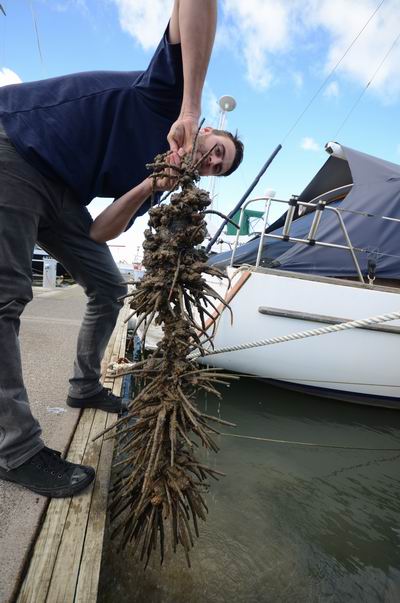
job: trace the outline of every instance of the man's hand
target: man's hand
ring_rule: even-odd
[[[191,151],[196,133],[201,112],[201,99],[204,82],[215,35],[217,16],[217,0],[175,0],[169,31],[171,43],[176,44],[180,42],[181,46],[184,85],[182,101],[179,117],[173,125],[167,137],[171,151],[178,152],[180,156]]]
[[[185,116],[179,116],[172,126],[167,137],[171,151],[177,153],[181,156],[191,151],[198,127],[198,117],[191,115],[187,115]]]
[[[178,171],[172,168],[164,167],[162,171],[163,176],[156,178],[154,188],[158,191],[164,191],[171,190],[175,185],[180,175]],[[179,167],[181,162],[181,158],[177,152],[172,152],[166,157],[165,162],[171,165],[175,165]]]

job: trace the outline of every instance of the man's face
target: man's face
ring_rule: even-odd
[[[211,149],[213,149],[201,163],[199,171],[201,176],[218,176],[222,175],[230,169],[235,157],[236,149],[233,141],[223,135],[214,134],[212,128],[206,127],[201,130],[199,134],[195,160],[197,161]]]

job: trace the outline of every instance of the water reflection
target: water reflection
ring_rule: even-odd
[[[108,540],[103,560],[99,603],[121,602],[172,603],[228,602],[236,603],[321,602],[399,603],[400,599],[400,470],[400,412],[333,402],[277,389],[250,379],[242,379],[226,392],[221,406],[211,397],[201,401],[211,415],[220,412],[222,417],[238,425],[219,438],[221,452],[217,455],[207,454],[207,462],[228,475],[213,484],[208,498],[209,517],[191,554],[192,570],[188,569],[183,555],[170,556],[161,569],[156,558],[145,572],[136,558],[132,559],[129,548],[120,554],[115,543]],[[308,442],[347,447],[342,449],[280,444],[257,440],[232,437],[229,433],[264,438]],[[376,450],[355,450],[350,448],[372,448]]]

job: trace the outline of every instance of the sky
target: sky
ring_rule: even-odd
[[[229,178],[202,179],[201,185],[214,193],[214,208],[227,214],[243,195],[278,144],[284,146],[253,192],[252,197],[263,196],[272,189],[280,200],[300,193],[328,158],[323,145],[330,140],[396,163],[400,163],[400,30],[400,0],[247,0],[219,0],[217,34],[203,92],[202,115],[208,125],[217,127],[221,118],[217,99],[224,95],[234,96],[237,107],[226,115],[225,127],[233,131],[237,130],[245,145],[245,158],[239,169]],[[34,80],[88,70],[138,70],[146,68],[167,24],[173,0],[0,0],[7,16],[0,13],[0,85]],[[140,250],[147,219],[143,217],[126,233],[111,243],[113,253],[117,260],[133,261]],[[112,200],[96,199],[88,207],[95,217]],[[271,218],[277,218],[285,207],[277,203],[272,206]],[[319,93],[308,108],[310,101],[319,89]],[[253,209],[262,209],[259,202]]]

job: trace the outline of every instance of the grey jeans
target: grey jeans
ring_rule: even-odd
[[[19,155],[9,140],[0,123],[0,466],[9,470],[19,466],[43,447],[40,425],[32,415],[22,375],[19,341],[20,316],[25,306],[32,298],[31,278],[33,249],[36,241],[51,255],[58,260],[84,289],[88,299],[86,310],[78,337],[77,352],[68,394],[77,398],[89,397],[102,389],[99,381],[101,360],[113,329],[121,306],[118,298],[126,293],[126,286],[106,244],[99,244],[90,239],[89,231],[92,220],[87,209],[79,203],[72,191],[63,184],[45,178]]]

